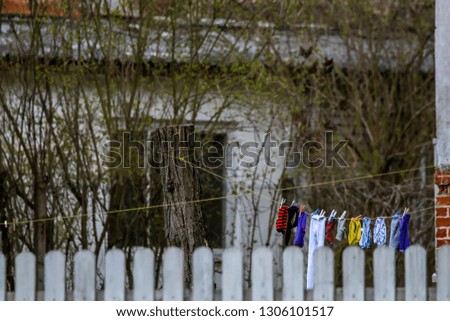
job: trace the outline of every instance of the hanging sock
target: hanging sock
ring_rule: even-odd
[[[316,215],[312,215],[310,221],[309,245],[308,250],[307,280],[307,289],[312,289],[314,285],[314,253],[316,249],[323,246],[324,244],[325,230],[325,226],[326,220],[324,216]]]
[[[399,245],[400,229],[400,211],[397,211],[392,217],[391,223],[390,238],[390,242],[389,246],[395,249],[397,249]]]
[[[400,225],[399,245],[398,249],[402,252],[404,252],[410,245],[408,227],[411,214],[404,214],[401,220],[399,225]]]
[[[354,218],[352,218],[349,224],[349,226],[348,241],[349,245],[358,245],[361,238],[361,224],[360,219]]]
[[[346,233],[345,221],[345,217],[341,217],[338,219],[337,228],[337,233],[335,239],[339,241],[340,241],[344,238],[347,238]]]
[[[288,208],[288,216],[285,234],[284,241],[285,246],[289,245],[290,240],[291,236],[291,231],[293,227],[297,226],[297,222],[299,213],[299,208],[295,205],[294,205]]]
[[[332,221],[328,221],[326,224],[326,230],[325,239],[328,246],[332,248],[334,243],[335,238],[334,234],[335,222],[333,219]]]
[[[380,217],[381,218],[377,218],[375,223],[373,235],[374,242],[378,247],[383,246],[386,244],[386,228],[385,219]]]
[[[281,233],[284,234],[286,230],[287,221],[288,217],[288,207],[285,205],[283,205],[279,208],[278,213],[278,217],[276,223],[276,231]]]
[[[336,221],[334,218],[336,214],[336,212],[337,211],[333,210],[330,215],[326,224],[326,231],[325,236],[326,244],[331,248],[333,248],[333,245],[335,240],[334,231],[336,223]]]
[[[365,217],[363,219],[362,229],[362,233],[361,238],[359,242],[359,246],[364,249],[370,248],[371,243],[370,228],[371,221],[369,218]]]
[[[304,245],[304,237],[306,233],[306,227],[307,219],[308,215],[307,214],[304,210],[300,215],[298,219],[297,226],[297,228],[294,240],[294,245],[297,246],[303,247]]]

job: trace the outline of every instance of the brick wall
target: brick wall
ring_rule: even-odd
[[[450,244],[450,167],[445,169],[440,169],[436,170],[435,175],[435,183],[438,187],[438,191],[436,197],[436,205],[435,228],[435,233],[436,237],[435,241],[436,249],[445,244]]]
[[[43,15],[56,16],[63,16],[67,15],[67,8],[68,2],[64,0],[37,0],[37,15],[39,16]],[[17,15],[27,16],[31,14],[30,4],[30,0],[0,0],[0,14]],[[72,17],[79,17],[79,13],[74,9],[79,1],[77,0],[71,0],[71,8],[72,8],[70,13]]]

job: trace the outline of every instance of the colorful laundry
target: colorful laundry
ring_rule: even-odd
[[[378,247],[383,246],[386,244],[386,228],[385,219],[381,217],[376,219],[374,229],[373,236],[373,240],[374,242]]]
[[[399,245],[400,229],[400,211],[397,211],[392,217],[391,223],[390,238],[390,247],[397,249]]]
[[[326,222],[326,229],[325,238],[328,246],[332,247],[334,243],[335,239],[334,233],[335,225],[335,221],[333,220]]]
[[[326,224],[326,231],[325,236],[326,244],[330,247],[332,248],[335,241],[334,231],[336,223],[335,219],[334,218],[336,214],[336,211],[333,210],[330,215]]]
[[[398,245],[398,247],[399,251],[404,252],[410,245],[408,227],[411,214],[404,214],[401,219],[400,224],[399,247]]]
[[[369,218],[365,217],[363,218],[362,229],[362,233],[361,238],[359,242],[359,246],[364,249],[370,248],[371,244],[371,235],[370,237],[371,232],[370,229],[371,221]]]
[[[335,239],[339,241],[340,241],[343,239],[347,238],[346,231],[345,223],[345,219],[344,217],[340,217],[338,220],[337,227],[337,231]]]
[[[360,219],[352,218],[350,221],[349,225],[348,240],[349,245],[358,245],[361,238],[362,231],[361,230],[361,224]]]
[[[305,246],[305,239],[308,217],[310,217],[309,230],[307,272],[306,288],[311,290],[314,286],[314,273],[315,269],[314,254],[317,249],[326,245],[333,247],[335,240],[339,241],[347,238],[349,245],[353,246],[358,245],[363,249],[370,249],[372,241],[379,247],[387,245],[387,225],[384,217],[380,217],[372,219],[368,217],[361,218],[361,216],[345,219],[345,210],[341,217],[336,218],[336,211],[333,210],[328,218],[325,217],[325,211],[318,209],[310,215],[304,210],[305,206],[298,207],[293,203],[292,207],[280,206],[278,213],[278,218],[276,224],[277,231],[283,232],[283,220],[287,221],[284,231],[284,243],[286,246],[290,244],[301,247]],[[409,233],[409,222],[412,215],[406,213],[408,209],[406,209],[402,217],[399,210],[391,217],[389,246],[403,253],[410,246]],[[294,242],[290,240],[292,228],[296,228]],[[373,235],[371,229],[372,220],[374,220]],[[349,220],[348,233],[345,224]]]
[[[288,217],[288,208],[286,205],[282,205],[279,209],[278,211],[278,215],[276,223],[276,231],[284,234],[286,230],[287,221]]]
[[[314,253],[317,248],[324,246],[325,230],[326,217],[322,216],[316,214],[311,216],[310,223],[309,243],[308,252],[307,280],[307,289],[312,289],[314,285]]]
[[[292,206],[288,208],[288,217],[286,226],[286,230],[284,236],[284,243],[286,246],[289,245],[290,240],[291,236],[291,229],[297,225],[298,216],[299,214],[299,209],[296,205],[292,205]]]
[[[306,232],[306,227],[308,214],[304,211],[300,214],[300,215],[298,219],[297,226],[296,234],[294,240],[294,245],[297,246],[303,247],[304,245],[304,239]]]

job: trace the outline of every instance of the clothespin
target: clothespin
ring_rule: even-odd
[[[290,206],[291,207],[295,204],[295,200],[293,200]]]
[[[334,218],[336,214],[336,210],[335,212],[334,208],[330,214],[329,219],[328,217],[328,221],[332,221]]]
[[[340,219],[344,219],[345,216],[347,212],[345,210],[340,217]]]
[[[13,230],[15,233],[16,227],[16,219],[14,218],[12,223],[13,225]]]
[[[403,213],[402,216],[403,217],[409,210],[409,208],[405,208]]]
[[[322,210],[319,216],[320,216],[324,217],[326,212],[325,210]]]
[[[5,220],[4,223],[5,228],[7,228],[7,220]]]
[[[280,204],[280,208],[285,204],[286,200],[285,198],[282,198]]]
[[[306,208],[305,204],[301,204],[300,209],[300,215],[303,211],[304,213],[305,208]]]

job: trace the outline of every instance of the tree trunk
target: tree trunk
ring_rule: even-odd
[[[1,243],[1,250],[6,258],[6,272],[7,282],[9,285],[9,290],[14,290],[14,270],[12,262],[13,262],[13,248],[11,240],[11,236],[9,234],[9,227],[4,225],[0,225]],[[7,185],[7,180],[8,174],[3,164],[1,153],[0,154],[0,223],[3,223],[5,221],[10,221],[10,219],[7,215],[6,208],[9,196],[9,193]]]
[[[169,126],[158,129],[154,134],[155,149],[161,162],[161,180],[163,192],[164,215],[166,239],[169,246],[175,246],[180,247],[184,250],[185,268],[185,282],[187,287],[191,287],[192,273],[192,254],[195,248],[202,246],[208,246],[204,216],[199,202],[194,202],[200,199],[201,189],[197,169],[190,165],[193,163],[194,145],[194,125],[181,125],[179,126]]]
[[[38,221],[47,217],[47,211],[46,184],[46,180],[44,176],[38,175],[35,180],[34,198],[35,208],[35,219],[37,220],[34,224],[34,250],[36,258],[37,267],[36,272],[37,290],[44,290],[44,262],[46,251],[46,222]]]

